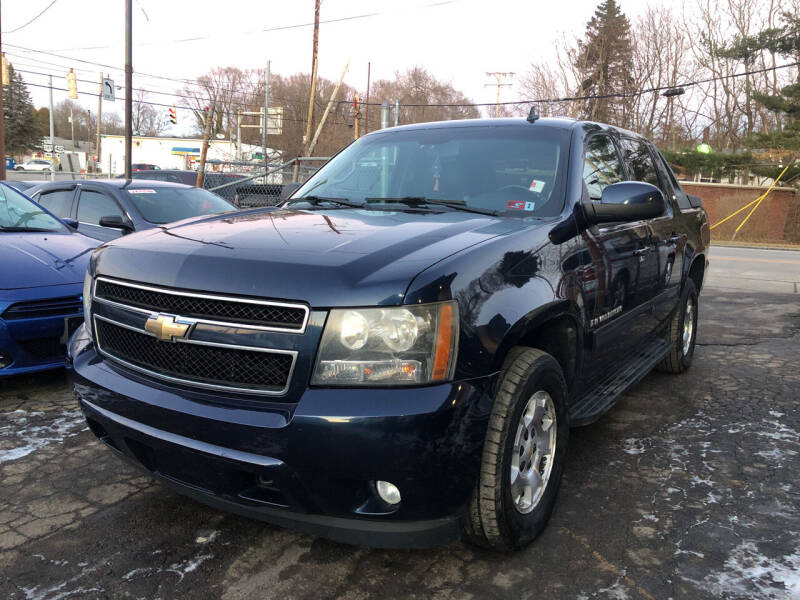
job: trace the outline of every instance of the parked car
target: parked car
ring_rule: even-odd
[[[430,123],[385,129],[363,136],[322,167],[279,209],[258,209],[188,221],[103,245],[92,258],[85,288],[87,321],[69,345],[76,375],[75,392],[91,430],[107,445],[174,489],[217,508],[357,544],[380,546],[427,546],[462,536],[478,544],[502,550],[524,547],[543,530],[552,511],[566,459],[570,427],[592,423],[610,409],[623,392],[654,368],[678,374],[691,366],[698,322],[698,296],[706,273],[709,231],[704,209],[692,206],[658,150],[642,136],[607,125],[562,119],[542,119],[530,118]]]
[[[41,180],[37,181],[5,181],[4,183],[9,186],[19,191],[24,193],[31,188],[42,184]]]
[[[203,188],[207,189],[233,203],[238,206],[236,203],[237,190],[241,187],[237,185],[231,185],[218,190],[212,189],[218,186],[230,183],[237,180],[247,178],[242,174],[209,172],[204,174]],[[186,170],[168,170],[147,171],[145,170],[131,173],[131,177],[135,179],[144,179],[174,182],[192,186],[196,185],[198,171]]]
[[[81,232],[102,241],[108,241],[129,233],[159,226],[163,224],[196,216],[215,214],[235,210],[233,205],[210,192],[184,185],[160,181],[111,179],[107,180],[59,181],[41,184],[29,190],[30,196],[59,217],[74,219],[81,223]]]
[[[154,164],[148,163],[132,163],[131,167],[132,171],[142,171],[157,170],[161,168]]]
[[[25,162],[17,164],[13,169],[17,171],[51,171],[53,167],[52,163],[47,160],[37,159],[33,159]]]
[[[82,288],[91,250],[97,246],[97,241],[77,233],[50,213],[4,182],[0,186],[0,378],[19,374],[64,367],[66,343],[69,335],[75,331],[83,320]]]

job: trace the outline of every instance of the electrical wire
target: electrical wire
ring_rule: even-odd
[[[35,21],[51,8],[58,0],[52,0],[45,8],[32,18],[26,22],[22,25],[14,29],[7,31],[1,32],[4,34],[9,34],[17,32],[26,27]]]
[[[217,34],[189,37],[170,40],[161,40],[153,42],[141,42],[133,45],[138,46],[154,46],[168,44],[203,41],[228,37],[234,35],[238,37],[245,35],[255,35],[265,33],[303,28],[313,26],[315,22],[270,27],[258,30],[238,31],[223,35]],[[377,11],[363,14],[320,20],[320,25],[344,22],[374,17],[392,13],[397,11]],[[464,0],[443,0],[414,7],[403,8],[405,9],[421,9],[457,3]],[[109,49],[115,46],[103,46],[79,47],[54,49],[58,51],[79,51]]]

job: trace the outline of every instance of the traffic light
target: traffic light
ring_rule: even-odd
[[[78,94],[76,76],[71,67],[67,74],[68,96],[71,99],[78,99]]]
[[[173,106],[168,109],[169,111],[169,119],[172,124],[177,124],[177,115],[176,110]]]
[[[9,85],[9,80],[8,61],[4,53],[2,53],[2,85]]]

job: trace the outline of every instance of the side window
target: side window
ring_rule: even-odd
[[[662,187],[647,144],[644,140],[638,140],[622,137],[621,144],[626,162],[628,166],[633,180],[649,183],[657,187]],[[666,193],[669,191],[661,189]]]
[[[79,199],[77,218],[80,222],[99,225],[100,219],[105,216],[118,215],[124,217],[124,214],[115,200],[104,194],[99,192],[88,190],[82,190]]]
[[[678,205],[679,209],[684,210],[692,208],[687,196],[680,186],[673,172],[669,166],[666,160],[660,152],[656,151],[657,157],[657,165],[663,179],[667,182],[667,186],[672,188],[672,193]]]
[[[615,147],[610,137],[604,134],[592,135],[585,143],[583,179],[587,189],[589,200],[600,200],[603,189],[607,186],[624,180],[622,165]]]
[[[42,192],[35,200],[55,215],[61,218],[70,218],[70,214],[72,206],[72,202],[74,194],[74,190],[70,189],[68,190],[57,190],[46,192]]]

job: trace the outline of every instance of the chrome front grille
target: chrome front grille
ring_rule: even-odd
[[[94,283],[92,318],[97,349],[104,358],[128,368],[158,379],[191,387],[261,395],[284,395],[288,392],[298,355],[297,346],[307,325],[310,312],[307,306],[297,303],[266,301],[173,290],[100,277]]]
[[[151,312],[160,312],[192,318],[199,321],[220,324],[242,324],[266,330],[299,333],[304,331],[309,313],[308,307],[303,304],[225,296],[175,290],[115,280],[99,277],[95,285],[94,298],[99,301],[112,303]]]
[[[194,343],[190,340],[174,343],[161,341],[152,336],[121,325],[100,317],[95,317],[96,337],[98,346],[102,352],[125,365],[161,378],[200,387],[255,392],[283,393],[288,386],[296,353],[286,351],[260,350],[223,345],[202,343]]]

